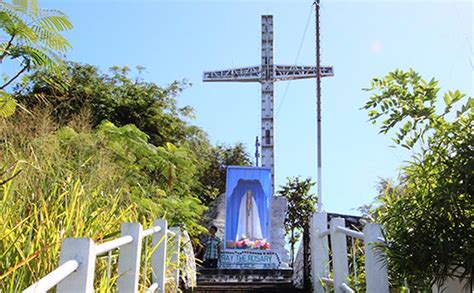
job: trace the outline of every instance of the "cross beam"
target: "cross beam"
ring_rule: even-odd
[[[203,72],[203,82],[261,82],[264,76],[261,66],[255,66],[251,67],[246,67],[231,69]],[[274,73],[273,71],[274,81],[280,81],[297,79],[316,78],[317,70],[315,66],[298,66],[274,65]],[[333,76],[333,67],[322,67],[320,71],[321,77]]]
[[[274,82],[297,79],[316,78],[318,71],[316,66],[276,65],[273,64],[273,17],[270,15],[262,15],[262,27],[261,66],[256,66],[214,71],[208,71],[203,73],[203,82],[261,82],[261,142],[262,166],[271,169],[272,177],[272,186],[274,191]],[[320,77],[326,77],[334,75],[332,67],[320,67],[319,74]]]

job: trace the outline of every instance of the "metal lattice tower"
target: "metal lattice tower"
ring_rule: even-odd
[[[273,60],[273,16],[269,15],[262,15],[261,66],[256,66],[215,71],[203,72],[203,82],[261,82],[261,141],[262,167],[270,168],[272,175],[272,187],[274,191],[274,82],[288,80],[333,76],[333,67],[320,67],[319,74],[316,66],[301,66],[293,65],[289,66],[283,65],[274,65]]]

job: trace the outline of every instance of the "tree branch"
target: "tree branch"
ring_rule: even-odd
[[[15,37],[15,35],[13,34],[8,42],[6,47],[5,47],[4,51],[0,56],[0,62],[1,64],[3,60],[8,53],[8,51],[12,44],[13,40]]]
[[[8,81],[3,85],[0,88],[0,90],[2,90],[10,84],[24,72],[28,67],[29,66],[24,66],[23,68]]]

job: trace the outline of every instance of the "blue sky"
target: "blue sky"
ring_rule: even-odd
[[[305,39],[303,35],[311,8],[312,0],[262,1],[163,1],[42,1],[40,5],[63,10],[71,19],[75,28],[66,34],[74,47],[66,56],[72,60],[96,65],[103,69],[114,65],[143,66],[147,68],[143,78],[163,86],[175,80],[187,79],[194,85],[179,97],[179,104],[194,106],[198,118],[193,122],[207,131],[213,142],[227,143],[244,142],[250,153],[254,153],[254,140],[260,129],[260,85],[244,83],[202,83],[202,71],[254,65],[258,65],[260,60],[260,16],[265,13],[274,15],[275,64],[294,64],[302,38],[304,43],[297,64],[314,65],[314,16],[312,14]],[[359,110],[369,95],[360,89],[368,86],[372,77],[384,75],[392,70],[414,68],[427,79],[434,77],[439,80],[443,90],[457,89],[472,95],[473,89],[473,6],[471,2],[433,1],[327,1],[322,3],[322,64],[334,66],[335,77],[323,79],[323,182],[324,206],[327,211],[356,214],[355,208],[371,201],[376,193],[375,187],[379,177],[390,178],[396,177],[404,160],[409,159],[410,153],[393,147],[389,136],[377,135],[378,129],[367,122],[366,112]],[[315,80],[310,80],[277,83],[275,90],[276,116],[276,185],[284,184],[286,177],[298,175],[316,177]]]

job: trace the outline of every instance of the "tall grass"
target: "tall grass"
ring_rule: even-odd
[[[142,220],[142,224],[148,226],[153,219],[140,216],[139,208],[130,194],[130,187],[124,178],[130,170],[126,170],[114,160],[114,153],[92,134],[87,122],[87,115],[73,119],[69,128],[58,129],[50,117],[46,109],[36,111],[33,115],[19,114],[12,119],[0,121],[0,137],[2,141],[0,148],[0,171],[12,166],[0,179],[2,181],[12,175],[17,174],[14,178],[0,186],[0,292],[19,292],[57,267],[61,242],[67,237],[89,237],[98,242],[117,237],[121,222]],[[104,283],[106,261],[98,259],[96,283]],[[102,285],[100,291],[108,291]]]

